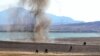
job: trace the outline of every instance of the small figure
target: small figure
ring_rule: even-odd
[[[72,46],[70,46],[69,51],[73,50],[72,49]]]
[[[45,49],[45,53],[48,53],[48,49]]]
[[[38,53],[39,51],[38,52],[37,48],[35,52]]]
[[[86,45],[88,43],[84,42],[83,45]]]

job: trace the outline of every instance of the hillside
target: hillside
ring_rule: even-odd
[[[82,21],[77,21],[69,17],[62,16],[58,16],[50,14],[47,15],[50,17],[52,24],[52,25],[56,25],[65,24],[69,24],[78,23],[82,23]]]
[[[70,24],[56,25],[51,27],[51,31],[54,32],[100,32],[100,22],[98,21],[96,22],[92,22],[84,23]]]
[[[32,25],[36,23],[34,21],[36,20],[33,20],[33,16],[30,15],[30,11],[27,10],[23,8],[19,7],[13,7],[11,8],[7,8],[9,9],[0,12],[0,31],[9,31],[7,30],[15,31],[13,30],[18,31],[30,31],[34,28],[32,28],[33,26]],[[65,24],[80,23],[80,21],[76,21],[69,17],[59,16],[54,15],[50,14],[47,14],[50,18],[52,22],[51,26],[52,25],[56,25]],[[14,27],[11,29],[9,28]],[[16,14],[17,13],[19,14]]]
[[[33,20],[33,16],[31,16],[29,11],[23,8],[19,7],[12,7],[14,8],[9,8],[6,10],[0,12],[0,31],[7,31],[12,27],[13,27],[12,30],[13,31],[32,31],[33,28],[31,28],[35,26],[31,26],[36,23],[34,21],[36,20]],[[69,17],[59,16],[54,15],[50,14],[47,14],[50,18],[52,22],[50,30],[52,32],[100,32],[100,28],[99,24],[100,26],[100,21],[94,22],[89,22],[85,23],[80,21],[73,20],[73,19]],[[17,14],[12,14],[14,13],[19,13]]]
[[[33,18],[34,17],[30,15],[30,11],[27,10],[23,8],[19,7],[11,7],[13,8],[8,8],[8,9],[0,12],[0,24],[17,24],[15,23],[22,24],[32,24],[34,20],[32,20]],[[65,24],[76,23],[80,23],[80,21],[73,20],[73,19],[69,17],[59,16],[54,15],[50,14],[47,13],[47,14],[50,18],[52,22],[53,25]],[[19,14],[14,14],[17,13]],[[22,22],[22,20],[23,20],[23,21]]]

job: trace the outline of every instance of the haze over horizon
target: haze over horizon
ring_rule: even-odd
[[[99,17],[100,13],[100,5],[99,7],[100,3],[100,0],[49,0],[51,1],[47,11],[45,12],[49,13],[59,16],[64,16],[73,18],[75,20],[89,22],[96,21],[100,21],[100,15]],[[19,0],[14,1],[16,0],[0,0],[0,11],[2,11],[10,7],[18,6],[17,5],[17,3]]]

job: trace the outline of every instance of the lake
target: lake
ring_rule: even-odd
[[[33,33],[29,32],[0,32],[0,40],[8,40],[6,41],[13,40],[17,40],[15,39],[20,40],[27,40],[25,39],[30,40],[30,38],[31,38]],[[100,37],[100,33],[49,33],[49,38],[53,38],[51,39],[56,38],[78,38],[85,37],[83,38],[90,37]]]
[[[85,37],[83,38],[92,37],[100,37],[100,33],[51,33],[49,34],[50,38],[78,38]]]

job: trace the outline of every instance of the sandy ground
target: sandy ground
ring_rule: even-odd
[[[8,51],[0,51],[0,56],[100,56],[100,53],[97,52],[93,53],[39,53],[27,52],[20,52],[12,51],[14,52]]]
[[[60,43],[71,44],[82,45],[84,41],[85,43],[86,41],[87,45],[100,45],[100,37],[91,37],[83,38],[85,37],[81,37],[79,38],[61,38],[55,39],[55,43]]]

